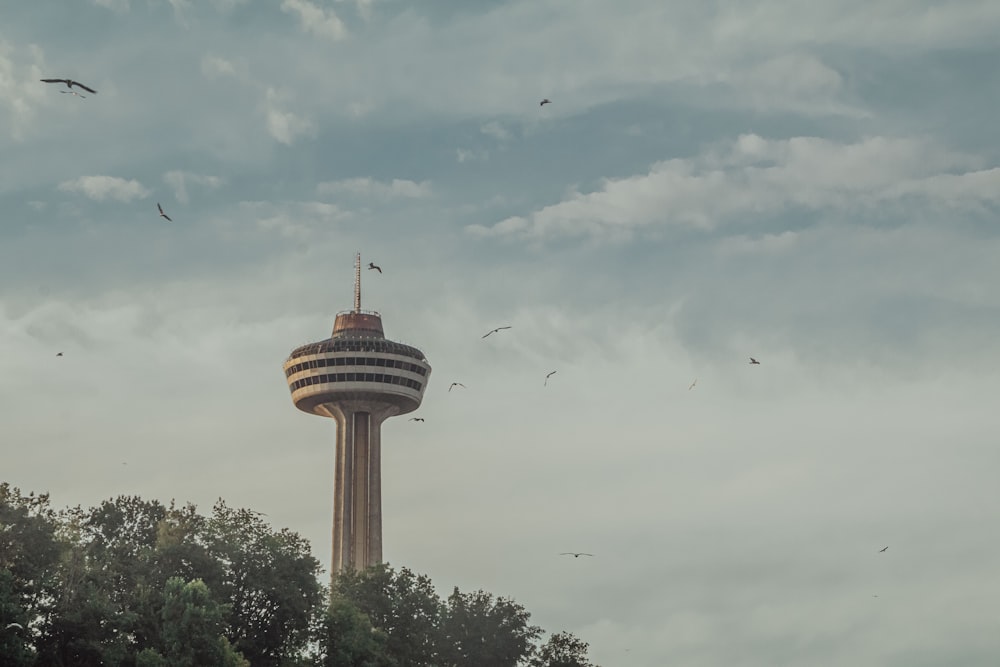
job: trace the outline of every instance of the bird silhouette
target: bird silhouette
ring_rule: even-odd
[[[750,357],[750,364],[753,365],[760,365],[760,362],[755,359],[752,357]]]
[[[65,83],[70,90],[73,86],[77,86],[93,94],[97,94],[97,91],[85,85],[70,79],[56,79],[41,79],[40,81],[48,83]],[[68,91],[60,91],[63,92],[70,92]]]
[[[573,558],[578,558],[581,556],[589,556],[593,557],[593,554],[581,552],[564,552],[559,555],[571,555],[575,557]]]
[[[63,355],[63,353],[61,352],[59,352],[55,355],[58,357],[62,357]]]
[[[12,622],[5,626],[5,629],[9,629],[15,627],[22,630],[25,628],[20,624],[15,622]]]
[[[426,420],[424,418],[414,417],[412,418],[410,418],[409,421],[411,421],[424,422]]]
[[[691,384],[688,389],[689,389],[689,391],[695,387],[697,382],[697,379],[695,379]]]
[[[878,553],[884,553],[889,547],[887,546],[878,551],[880,552]]]
[[[493,329],[481,337],[485,338],[494,333],[496,333],[502,330],[513,328],[510,326],[504,326]]]
[[[167,216],[163,210],[161,205],[157,202],[157,206],[159,213],[159,215],[167,220],[172,222],[172,219],[168,216]]]
[[[370,261],[368,268],[370,270],[377,270],[380,274],[382,273],[382,269],[378,266],[371,262]]]
[[[543,386],[547,386],[547,380],[558,371],[554,370],[546,375],[545,378],[545,382],[544,380]]]
[[[467,387],[463,384],[458,382],[453,382],[450,386],[448,390],[449,392],[456,386],[463,387],[461,388],[465,388]]]
[[[551,100],[547,99],[543,99],[540,103],[540,106],[544,106],[546,104],[551,104]]]

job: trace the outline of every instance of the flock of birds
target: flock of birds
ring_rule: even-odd
[[[513,328],[509,325],[494,327],[480,338],[484,339],[492,335]],[[558,555],[568,555],[578,559],[581,556],[595,556],[593,554],[582,552],[563,552]],[[451,382],[447,392],[451,392],[454,388],[459,387],[465,389],[467,386],[460,382]],[[370,261],[367,270],[377,270],[379,274],[383,273],[382,268]],[[554,370],[546,374],[543,382],[543,386],[547,386],[548,380],[558,371]],[[753,357],[749,357],[749,365],[761,365],[759,361]],[[412,417],[407,421],[421,422],[425,422],[425,419],[421,417]],[[697,381],[697,377],[688,388],[689,391],[695,388]],[[549,99],[544,99],[540,105],[551,103]],[[879,552],[884,552],[889,547],[886,547]]]
[[[40,81],[47,83],[61,83],[66,85],[67,89],[58,91],[62,93],[66,93],[83,98],[87,97],[77,92],[72,88],[77,87],[92,94],[97,94],[96,90],[77,81],[67,78],[47,78]],[[508,325],[494,328],[482,336],[483,339],[512,327]],[[576,558],[583,556],[593,557],[594,554],[582,552],[565,552],[558,554],[564,556],[572,556]],[[159,202],[156,203],[159,216],[170,222],[173,220],[167,215]],[[452,382],[448,389],[448,393],[457,387],[465,389],[466,385],[459,382]],[[367,270],[376,270],[379,274],[383,273],[382,268],[370,261]],[[545,375],[543,386],[547,386],[548,380],[558,371],[554,370]],[[749,365],[760,365],[759,361],[753,357],[749,357]],[[539,103],[539,107],[552,103],[550,99],[545,98]],[[412,417],[408,421],[425,422],[423,417]],[[697,377],[688,387],[689,391],[694,389],[697,383]],[[7,629],[21,626],[16,623],[8,624]],[[878,553],[885,553],[889,546],[885,546]],[[60,352],[55,356],[62,357],[64,353]]]

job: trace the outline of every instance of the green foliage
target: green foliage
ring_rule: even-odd
[[[515,667],[532,653],[533,642],[541,633],[541,628],[529,624],[530,614],[521,606],[508,599],[494,597],[490,594],[481,590],[474,593],[461,593],[456,587],[449,597],[442,621],[442,663],[448,666],[477,665],[483,667]]]
[[[530,614],[514,601],[481,591],[466,594],[456,589],[442,600],[428,577],[382,564],[364,572],[338,574],[329,593],[319,584],[320,567],[303,538],[288,530],[274,530],[252,511],[230,508],[220,500],[206,518],[192,505],[180,507],[123,495],[86,510],[77,507],[54,512],[46,495],[23,494],[5,483],[0,485],[0,666],[25,667],[189,667],[207,665],[229,667],[491,667],[594,667],[587,658],[587,643],[560,632],[538,647],[541,629],[530,624]]]
[[[368,617],[364,614],[351,602],[344,598],[334,598],[324,619],[324,634],[321,641],[325,644],[325,655],[318,660],[319,667],[392,667],[393,661],[389,658],[387,648],[387,637],[385,633],[373,627]]]
[[[224,565],[220,590],[229,604],[228,624],[234,645],[256,667],[279,667],[303,651],[312,638],[315,616],[322,610],[323,591],[318,582],[320,564],[309,552],[309,544],[296,533],[287,530],[273,531],[253,512],[229,508],[221,499],[213,509],[213,515],[206,525],[205,534],[209,550],[216,560]]]
[[[401,665],[412,667],[436,667],[438,663],[439,625],[443,610],[443,604],[437,595],[429,578],[423,575],[418,576],[405,567],[397,573],[384,563],[361,573],[345,572],[337,577],[332,594],[350,600],[369,618],[373,626],[386,634],[388,652]]]
[[[541,646],[531,663],[531,667],[597,667],[587,659],[588,644],[569,633],[560,632],[551,635],[547,642]]]

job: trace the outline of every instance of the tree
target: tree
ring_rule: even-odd
[[[551,635],[546,643],[540,647],[531,662],[531,667],[598,667],[589,661],[587,654],[588,644],[567,632],[561,632]]]
[[[424,575],[418,576],[405,567],[396,573],[388,564],[380,564],[362,572],[347,571],[337,575],[331,595],[346,598],[368,617],[375,628],[386,633],[388,654],[399,664],[408,667],[432,667],[439,664],[440,624],[443,606],[429,578]]]
[[[473,665],[484,667],[515,667],[533,653],[533,641],[541,634],[541,628],[529,624],[530,614],[521,606],[508,599],[496,598],[482,590],[472,593],[461,593],[456,587],[448,598],[442,621],[442,663],[450,667]]]
[[[319,562],[311,555],[308,542],[290,530],[273,531],[252,511],[231,509],[220,499],[206,525],[206,537],[209,554],[223,566],[220,592],[228,603],[227,633],[233,644],[255,667],[278,667],[295,661],[304,655],[313,639],[316,620],[322,613],[323,590],[318,582]]]
[[[332,600],[324,620],[324,635],[321,640],[322,648],[318,663],[319,667],[392,667],[393,663],[389,658],[387,652],[387,638],[385,633],[374,628],[367,616],[357,609],[355,605],[345,598],[337,597]]]
[[[250,663],[235,651],[223,635],[225,609],[213,600],[208,588],[202,580],[196,580],[186,583],[179,576],[168,580],[163,593],[164,601],[162,615],[163,656],[171,667],[199,667],[213,665],[240,667],[249,667]],[[148,659],[155,658],[147,653]]]

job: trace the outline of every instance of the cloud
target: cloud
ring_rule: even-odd
[[[126,180],[122,178],[103,175],[96,176],[86,176],[60,183],[58,187],[61,191],[78,193],[96,201],[102,201],[109,199],[126,202],[147,197],[151,192],[136,180]]]
[[[283,110],[278,107],[279,95],[273,88],[268,88],[266,95],[266,124],[269,132],[274,139],[286,145],[291,145],[299,136],[310,135],[315,131],[315,127],[311,120],[298,115],[292,112]]]
[[[599,189],[584,194],[574,189],[565,200],[525,215],[511,217],[490,227],[474,225],[468,229],[475,234],[493,236],[513,234],[535,236],[597,233],[662,225],[712,229],[720,225],[765,218],[791,210],[857,212],[887,211],[893,207],[919,212],[930,208],[981,211],[1000,202],[1000,168],[984,168],[982,159],[950,151],[928,140],[872,137],[848,144],[816,137],[797,137],[773,140],[750,134],[691,158],[656,162],[647,173],[619,179],[604,179]]]
[[[6,119],[9,124],[11,135],[15,140],[23,139],[27,130],[35,120],[36,110],[43,102],[46,93],[45,84],[39,84],[38,79],[43,76],[44,52],[40,47],[32,44],[23,49],[17,49],[4,41],[0,40],[0,120]],[[26,52],[30,59],[26,64],[15,60],[14,55]]]
[[[317,190],[321,195],[340,194],[345,193],[349,194],[383,199],[400,198],[422,199],[430,197],[432,193],[430,181],[417,182],[403,179],[394,179],[390,182],[382,182],[368,178],[354,178],[344,180],[321,183],[317,186]]]
[[[458,148],[456,151],[456,162],[463,163],[469,161],[477,161],[475,160],[484,161],[489,159],[489,151],[480,151]]]
[[[496,121],[491,121],[480,126],[480,132],[496,139],[502,142],[509,140],[512,135],[502,124]]]
[[[320,37],[328,38],[335,41],[343,39],[347,33],[345,26],[333,11],[321,9],[307,0],[284,0],[281,5],[281,11],[288,13],[294,13],[298,15],[301,27],[303,31],[312,33]]]
[[[220,76],[236,76],[236,71],[234,65],[229,61],[220,57],[209,54],[203,57],[201,63],[201,70],[204,75],[209,78],[214,78]]]
[[[130,0],[93,0],[94,4],[100,7],[120,12],[127,12],[130,8]]]
[[[216,189],[221,186],[223,182],[221,177],[205,175],[177,170],[164,173],[164,181],[173,188],[175,197],[180,203],[188,203],[189,199],[187,188],[188,184],[192,184],[204,187],[210,189]]]
[[[240,218],[245,219],[253,219],[258,229],[267,232],[275,233],[284,238],[303,240],[314,238],[318,230],[329,230],[331,225],[351,218],[351,213],[333,204],[322,202],[291,202],[280,204],[262,201],[240,202]]]

